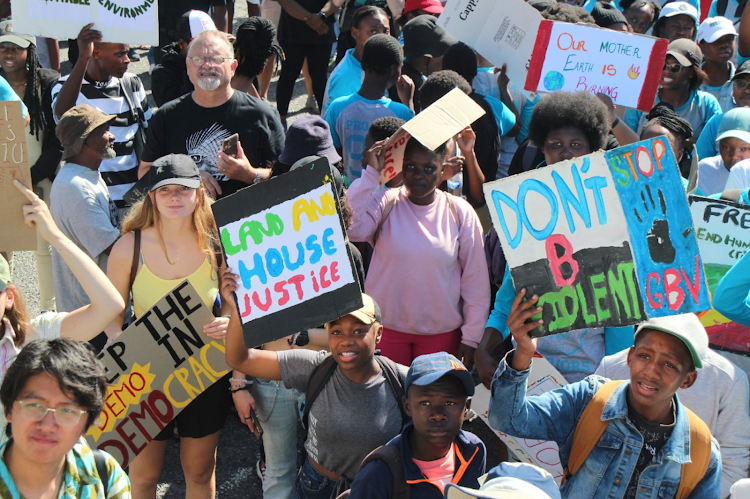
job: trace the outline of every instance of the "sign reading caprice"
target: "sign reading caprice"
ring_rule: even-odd
[[[247,346],[255,346],[337,318],[361,306],[361,294],[348,246],[330,168],[325,157],[310,164],[258,185],[244,189],[219,201],[212,206],[219,230],[228,265],[240,277],[237,300]]]

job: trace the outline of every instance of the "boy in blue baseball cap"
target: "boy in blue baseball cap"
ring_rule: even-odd
[[[408,487],[411,499],[442,498],[446,486],[450,483],[472,488],[478,488],[478,478],[485,473],[486,451],[484,444],[473,434],[460,429],[464,418],[470,407],[471,397],[474,393],[474,383],[472,377],[461,362],[454,356],[444,352],[418,356],[412,363],[404,383],[404,408],[413,421],[406,425],[400,435],[391,440],[384,448],[391,447],[392,455],[379,449],[365,459],[361,470],[352,484],[349,499],[372,498],[390,498],[396,490]]]

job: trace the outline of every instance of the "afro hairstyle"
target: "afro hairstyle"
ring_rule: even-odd
[[[534,108],[529,125],[529,138],[537,147],[542,148],[549,133],[555,130],[568,127],[574,127],[582,131],[587,138],[592,151],[600,150],[605,146],[610,127],[609,113],[605,104],[592,94],[585,92],[571,92],[557,91],[543,96]]]

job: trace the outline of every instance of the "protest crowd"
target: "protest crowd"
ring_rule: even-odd
[[[743,0],[493,0],[246,0],[248,17],[236,16],[233,0],[158,0],[158,45],[126,43],[99,18],[76,18],[75,32],[21,30],[39,0],[0,0],[0,101],[9,132],[0,147],[21,143],[29,163],[10,173],[7,146],[0,172],[0,498],[155,499],[170,440],[178,440],[187,498],[215,499],[219,435],[231,417],[262,447],[257,467],[264,499],[509,498],[750,499],[750,53],[750,13]],[[11,275],[14,250],[34,251],[40,313],[33,317]],[[66,2],[122,13],[127,32],[156,1],[125,7],[115,2]],[[305,116],[289,107],[299,77],[305,80]],[[140,56],[150,61],[148,86],[128,68]],[[491,428],[490,439],[462,428],[477,416]]]

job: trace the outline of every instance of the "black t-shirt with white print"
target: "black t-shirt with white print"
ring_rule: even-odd
[[[201,170],[205,170],[218,180],[222,190],[221,198],[249,185],[240,181],[230,179],[217,170],[217,162],[223,139],[237,132],[244,151],[252,166],[262,168],[271,167],[283,150],[285,136],[277,111],[265,102],[241,92],[235,91],[230,99],[223,105],[213,108],[202,107],[195,103],[191,93],[167,103],[155,113],[149,124],[147,142],[143,157],[143,161],[150,162],[171,153],[190,155]]]
[[[628,403],[628,417],[642,436],[644,441],[635,469],[628,485],[624,499],[634,499],[637,494],[639,478],[641,474],[649,465],[653,463],[656,457],[669,439],[673,431],[676,418],[675,408],[675,404],[673,399],[672,406],[673,419],[671,424],[665,425],[658,423],[649,422],[644,418]]]

